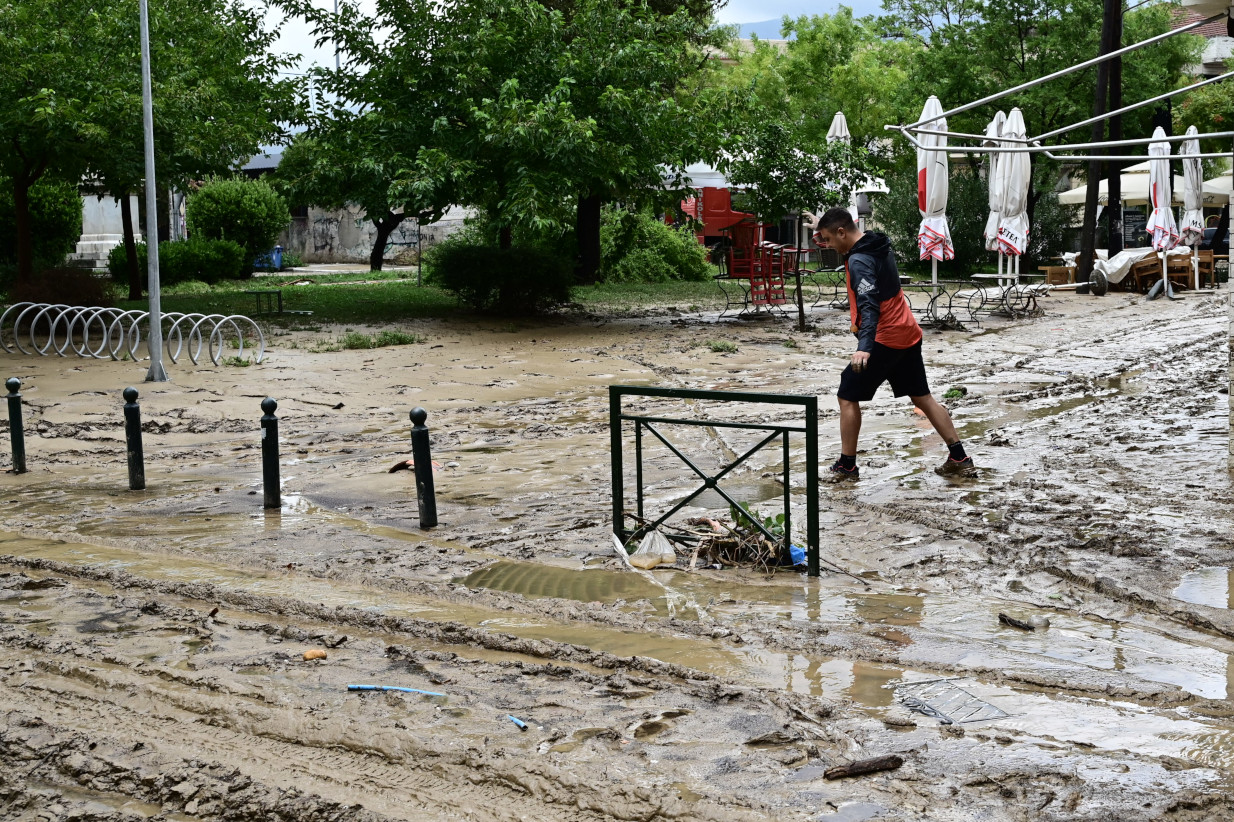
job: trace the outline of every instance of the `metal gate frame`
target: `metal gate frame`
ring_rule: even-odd
[[[806,442],[807,546],[809,577],[819,577],[818,397],[793,395],[612,385],[609,391],[612,480],[613,532],[623,544],[632,533],[625,530],[624,489],[623,422],[634,422],[635,433],[637,516],[643,518],[643,472],[642,445],[643,429],[649,431],[686,465],[702,479],[702,484],[649,526],[653,528],[663,523],[705,490],[713,489],[732,505],[740,505],[720,487],[719,482],[734,469],[753,455],[778,439],[782,441],[784,469],[785,550],[791,542],[789,451],[789,434],[804,433]],[[675,418],[622,413],[622,398],[626,396],[633,396],[797,406],[805,411],[805,425],[789,425]],[[771,432],[751,449],[720,469],[714,476],[707,474],[658,431],[655,424],[741,429]],[[760,522],[751,517],[755,526],[774,542],[774,538]]]

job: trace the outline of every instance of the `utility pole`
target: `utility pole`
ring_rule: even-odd
[[[158,216],[154,153],[148,9],[147,0],[139,0],[142,79],[142,96],[145,156],[146,222],[145,227],[148,255],[149,336],[148,341],[150,364],[146,381],[164,382],[169,380],[163,365],[163,345],[159,274],[158,245]]]

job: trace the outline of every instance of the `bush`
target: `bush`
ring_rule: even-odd
[[[226,240],[237,243],[245,249],[241,272],[243,276],[252,276],[254,258],[269,251],[275,244],[281,232],[288,227],[291,218],[286,201],[266,181],[241,178],[226,179],[214,178],[189,197],[186,204],[186,219],[190,234],[203,239]]]
[[[461,232],[427,252],[430,262],[430,281],[453,293],[466,304],[477,310],[513,314],[533,313],[569,301],[573,277],[572,262],[544,249],[528,246],[518,246],[505,250],[490,246],[469,245]]]
[[[190,281],[198,281],[211,284],[223,279],[237,279],[242,277],[242,267],[244,260],[244,249],[236,243],[223,240],[209,240],[193,237],[183,241],[163,242],[159,244],[159,270],[161,286],[169,286]],[[113,280],[123,283],[128,281],[126,256],[123,243],[112,249],[108,258],[108,269]],[[147,248],[145,243],[136,243],[139,270],[144,280],[148,265]]]
[[[45,180],[35,184],[29,191],[29,205],[33,236],[34,270],[63,266],[66,255],[74,251],[82,232],[83,215],[81,198],[75,185],[63,181]],[[0,266],[7,267],[16,263],[16,217],[11,179],[0,178]]]
[[[609,206],[603,211],[601,225],[601,277],[608,282],[664,282],[672,280],[705,280],[709,273],[706,250],[689,230],[670,227],[650,213],[632,211]]]
[[[62,267],[42,270],[30,283],[20,283],[13,287],[10,296],[12,302],[38,302],[76,306],[111,306],[113,301],[105,280],[95,276],[88,270]]]

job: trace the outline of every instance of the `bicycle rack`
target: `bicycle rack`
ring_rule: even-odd
[[[140,358],[137,350],[142,338],[142,324],[149,332],[149,312],[105,307],[21,302],[9,306],[0,315],[0,347],[6,352],[48,356],[50,351],[64,358],[69,350],[83,358],[120,360],[123,355],[136,361]],[[238,356],[243,356],[246,332],[257,341],[255,363],[261,363],[265,352],[264,334],[256,322],[244,315],[199,314],[170,312],[162,314],[163,336],[169,358],[175,364],[187,345],[192,363],[198,364],[204,346],[213,364],[219,365],[228,340],[234,336]],[[4,333],[6,329],[12,333],[12,348]]]

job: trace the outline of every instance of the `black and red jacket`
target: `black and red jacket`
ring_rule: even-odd
[[[922,340],[922,332],[901,289],[898,271],[889,239],[880,232],[865,232],[845,256],[847,286],[849,297],[851,323],[856,329],[859,351],[873,352],[875,342],[896,349],[908,349]]]

